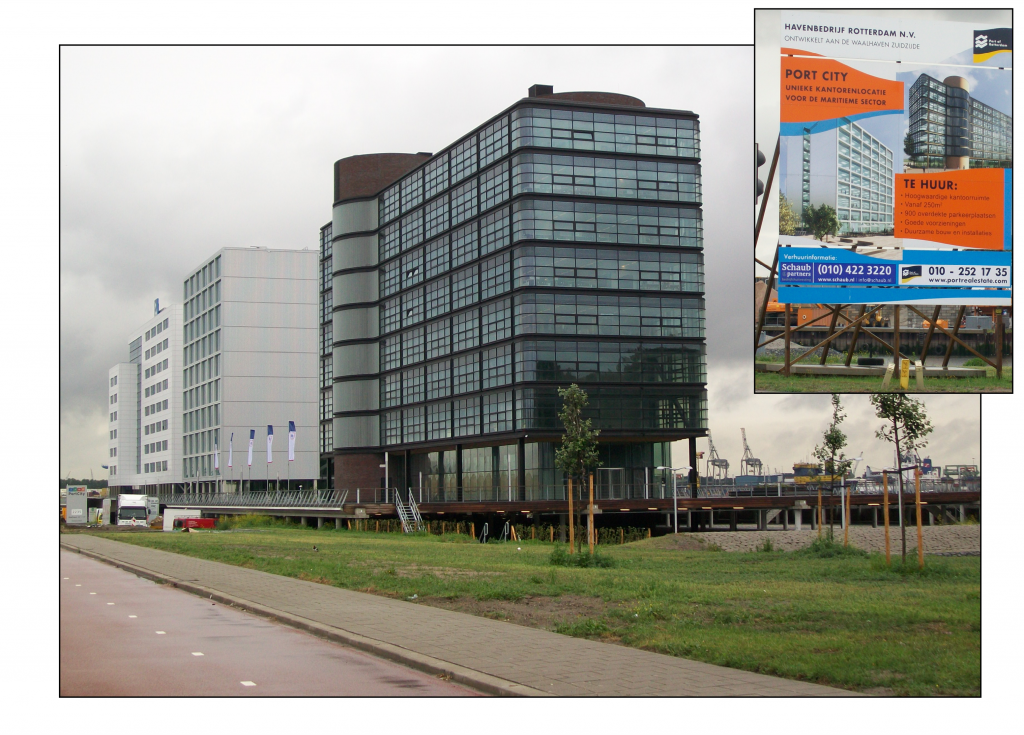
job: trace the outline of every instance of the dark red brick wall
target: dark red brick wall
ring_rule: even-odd
[[[645,107],[645,103],[639,99],[631,96],[621,94],[604,92],[565,92],[539,96],[539,99],[560,99],[577,102],[636,107]]]
[[[351,454],[347,455],[339,455],[334,458],[335,464],[335,488],[342,490],[347,489],[353,492],[353,500],[355,488],[374,488],[379,487],[385,471],[378,466],[383,462],[383,454]]]
[[[334,202],[347,199],[374,196],[404,175],[429,159],[430,155],[420,154],[387,153],[350,156],[334,163]]]

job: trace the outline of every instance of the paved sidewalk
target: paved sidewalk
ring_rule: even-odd
[[[615,645],[569,637],[546,631],[371,595],[81,534],[63,534],[60,546],[98,557],[145,576],[169,581],[178,587],[249,610],[431,673],[450,676],[453,680],[493,694],[583,696],[846,696],[853,692],[742,671]]]

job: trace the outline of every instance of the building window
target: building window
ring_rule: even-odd
[[[440,356],[449,354],[451,350],[451,339],[450,324],[448,319],[444,319],[427,325],[426,330],[427,339],[426,352],[426,359],[431,359]]]
[[[473,353],[457,357],[452,362],[452,372],[453,394],[460,394],[479,390],[479,353]]]
[[[505,116],[480,131],[480,166],[484,167],[508,153],[508,120]]]
[[[503,300],[482,306],[482,322],[483,340],[485,344],[510,337],[512,325],[511,310],[511,302],[508,298]]]
[[[401,311],[401,297],[395,297],[384,302],[380,307],[381,333],[387,333],[399,329],[401,325],[402,316]]]
[[[423,321],[424,317],[424,292],[422,288],[417,288],[407,292],[402,297],[402,310],[403,316],[402,320],[403,326],[409,326]]]
[[[617,335],[704,338],[704,325],[703,300],[693,298],[659,297],[597,296],[578,294],[523,294],[515,298],[514,309],[516,334]]]
[[[424,327],[414,329],[403,332],[403,337],[402,360],[404,365],[408,365],[420,362],[424,359]]]
[[[401,410],[396,410],[384,414],[382,427],[384,436],[384,443],[388,445],[398,444],[402,441],[401,420],[402,413]]]
[[[625,160],[539,154],[522,154],[512,159],[512,195],[530,193],[692,203],[699,204],[701,200],[700,168],[698,164],[685,163]]]
[[[447,278],[443,278],[426,285],[426,318],[432,318],[449,312],[449,284]]]
[[[457,309],[478,302],[478,283],[477,266],[474,265],[457,272],[452,277],[452,309]]]
[[[505,162],[480,175],[480,210],[485,211],[507,200],[509,196],[509,162]]]
[[[424,199],[429,199],[435,195],[445,190],[448,186],[448,178],[449,156],[447,152],[433,159],[424,169]]]
[[[652,252],[629,250],[536,247],[526,246],[517,250],[513,275],[516,287],[592,288],[621,290],[666,291],[683,291],[702,292],[704,284],[702,254],[691,252]]]
[[[401,405],[402,399],[401,391],[402,387],[401,373],[396,373],[387,374],[382,376],[380,381],[381,401],[381,407],[386,408]]]
[[[428,439],[432,440],[448,438],[452,437],[452,429],[451,414],[452,406],[451,402],[446,401],[440,403],[427,405],[428,434]]]
[[[480,220],[480,255],[486,255],[508,245],[510,241],[509,208],[505,207],[485,217]]]
[[[474,178],[454,190],[451,195],[451,225],[456,226],[477,214],[477,183]]]
[[[451,152],[451,185],[456,184],[477,170],[477,151],[476,136],[471,136],[455,147]]]
[[[482,354],[482,388],[485,389],[512,384],[512,346],[507,344],[502,346],[484,350]]]
[[[398,216],[400,209],[400,187],[396,184],[384,192],[379,201],[379,215],[381,223],[386,223]]]
[[[484,261],[481,265],[481,298],[486,300],[509,290],[509,252],[500,255],[494,256]]]
[[[450,384],[450,360],[443,360],[443,361],[426,365],[426,388],[428,400],[447,397],[451,395]]]
[[[513,430],[512,413],[512,391],[505,391],[498,393],[483,395],[483,433],[491,433],[509,431]]]
[[[428,238],[432,237],[448,229],[448,204],[447,197],[441,197],[429,203],[424,210],[425,226],[424,236]]]
[[[405,404],[422,402],[424,399],[424,367],[418,367],[403,371],[402,376],[402,400]]]
[[[395,260],[382,265],[379,272],[381,296],[387,297],[401,289],[401,270],[399,261]]]
[[[479,396],[453,400],[453,415],[454,433],[455,437],[472,436],[480,433],[480,400]]]
[[[436,275],[446,272],[449,268],[449,243],[450,239],[448,235],[433,241],[426,246],[426,268],[425,277],[430,278]]]
[[[423,201],[423,170],[421,169],[405,179],[401,183],[401,207],[403,212],[409,211],[414,207]]]
[[[380,366],[381,370],[390,370],[401,366],[401,337],[399,333],[381,340],[380,345],[381,354],[380,359]]]
[[[424,234],[423,219],[423,212],[419,210],[407,216],[401,220],[401,250],[405,251],[419,244],[423,241]]]
[[[394,223],[380,232],[379,239],[379,256],[381,261],[389,259],[399,253],[400,247],[400,230],[399,223]]]
[[[513,205],[513,237],[514,241],[529,240],[551,240],[604,243],[694,247],[702,247],[702,227],[700,210],[660,206],[637,206],[551,200],[539,201],[526,200]]]
[[[478,346],[479,317],[477,308],[453,316],[452,335],[453,352]]]
[[[424,272],[423,261],[424,252],[422,248],[403,256],[402,261],[402,288],[414,285],[422,281]]]
[[[456,267],[476,259],[478,252],[477,224],[474,222],[452,233],[451,238],[451,267]]]

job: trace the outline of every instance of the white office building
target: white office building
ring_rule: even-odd
[[[286,479],[309,488],[320,475],[318,436],[318,277],[319,255],[316,250],[275,250],[255,248],[223,248],[199,265],[184,280],[181,407],[181,473],[192,490],[208,491],[241,489],[263,489],[268,482],[285,490]],[[296,429],[295,461],[288,462],[288,422],[294,422]],[[267,462],[268,425],[273,426],[272,464]],[[255,431],[252,467],[247,462],[250,431]]]
[[[781,179],[781,193],[785,195],[799,220],[805,207],[827,204],[835,209],[841,224],[840,234],[893,233],[894,167],[893,152],[855,122],[845,119],[845,124],[822,132],[815,132],[811,124],[802,135],[786,137]]]
[[[180,425],[181,409],[181,359],[182,311],[180,306],[160,307],[157,299],[153,317],[133,333],[129,345],[128,361],[116,364],[108,373],[109,434],[108,459],[108,485],[120,492],[138,491],[152,493],[169,491],[182,482],[181,459]]]

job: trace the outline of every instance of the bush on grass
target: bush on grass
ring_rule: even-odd
[[[592,555],[588,553],[581,552],[573,555],[568,554],[564,546],[558,544],[551,553],[549,560],[550,564],[555,566],[589,568],[610,568],[614,567],[614,560],[596,552]]]
[[[828,529],[808,547],[795,553],[799,555],[810,556],[818,558],[855,557],[866,557],[869,553],[854,546],[846,546],[835,541],[832,531]]]
[[[259,514],[244,514],[246,515],[226,516],[221,516],[217,519],[216,526],[217,530],[247,529],[268,528],[287,528],[290,524],[286,520],[275,518],[271,516]]]

